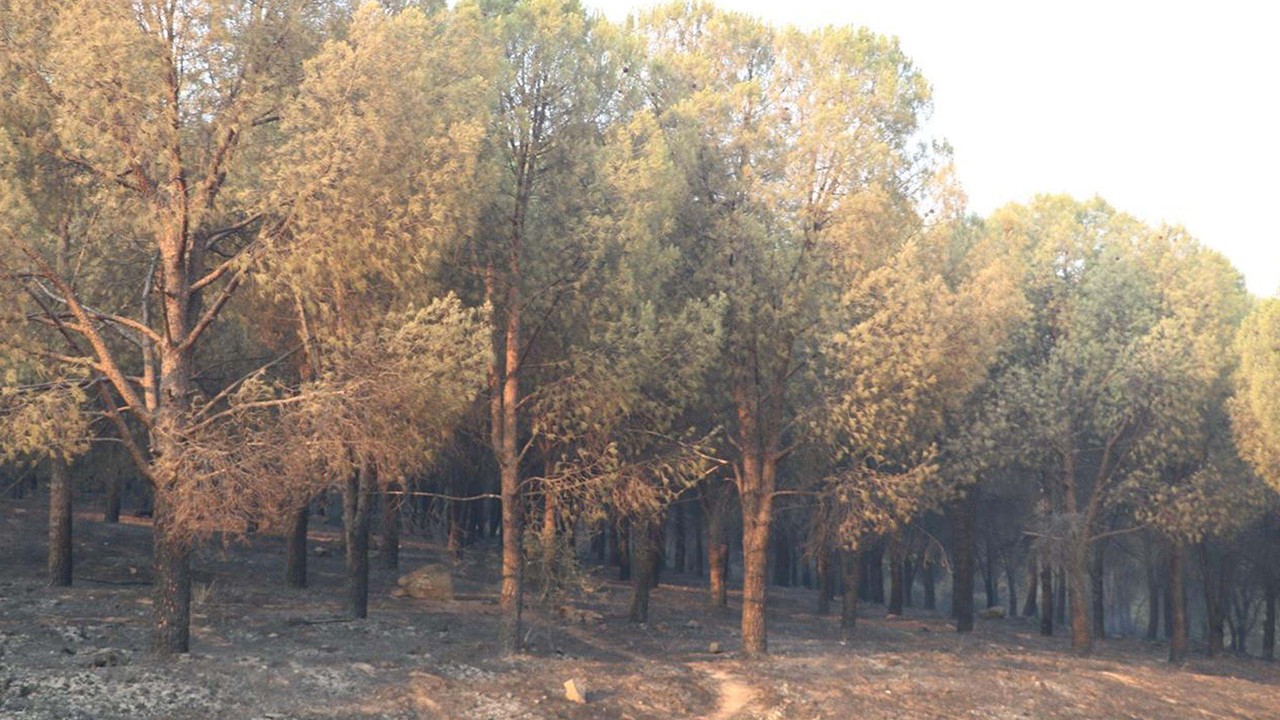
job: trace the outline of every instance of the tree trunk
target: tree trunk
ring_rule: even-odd
[[[1028,589],[1022,610],[1022,617],[1035,617],[1038,613],[1038,597],[1040,572],[1038,568],[1035,552],[1028,551],[1026,568],[1027,572],[1026,580]]]
[[[903,603],[905,607],[914,607],[913,595],[914,583],[917,567],[910,559],[903,559]]]
[[[713,485],[704,489],[704,504],[706,517],[709,588],[709,602],[714,607],[727,607],[727,583],[728,547],[724,525],[726,510],[725,493],[727,488],[720,488]]]
[[[863,553],[865,564],[863,580],[867,591],[866,599],[871,602],[883,605],[887,599],[884,590],[884,563],[885,545],[882,540]]]
[[[304,502],[295,510],[290,519],[290,526],[287,537],[286,583],[289,587],[298,588],[305,588],[307,584],[307,540],[310,510],[310,502]]]
[[[1004,563],[1006,579],[1008,587],[1008,617],[1012,618],[1017,616],[1018,612],[1018,605],[1015,578],[1016,573],[1015,568],[1015,559],[1011,551],[1005,558],[1005,563]],[[1034,589],[1030,592],[1034,595]]]
[[[748,468],[744,473],[741,500],[743,512],[743,601],[741,625],[742,639],[742,652],[749,657],[762,655],[767,652],[766,606],[767,598],[766,568],[773,495],[772,479],[763,477],[769,470],[762,468],[763,462],[748,457],[744,463]]]
[[[652,521],[639,521],[633,524],[634,561],[635,565],[632,584],[633,590],[629,619],[631,623],[644,623],[648,621],[649,600],[653,585],[652,578],[656,572],[657,554],[654,539],[654,529]]]
[[[1188,646],[1185,595],[1183,576],[1183,549],[1180,543],[1176,541],[1170,543],[1169,554],[1168,584],[1170,593],[1166,611],[1172,626],[1169,651],[1169,660],[1172,664],[1181,662],[1186,658]]]
[[[1089,654],[1092,650],[1092,636],[1089,615],[1089,604],[1087,597],[1089,583],[1089,542],[1082,537],[1073,541],[1068,553],[1068,565],[1067,572],[1072,650],[1078,654]]]
[[[1039,582],[1041,591],[1040,614],[1040,633],[1044,636],[1052,636],[1054,629],[1055,610],[1054,575],[1053,570],[1050,564],[1044,563],[1040,571],[1040,578]]]
[[[499,471],[501,514],[502,555],[500,600],[499,655],[508,656],[520,651],[523,601],[523,564],[520,469],[519,417],[522,316],[522,277],[521,257],[525,217],[530,199],[531,176],[522,161],[517,186],[516,206],[512,220],[512,233],[507,251],[505,287],[499,289],[495,266],[486,267],[485,282],[486,298],[492,303],[504,305],[504,321],[495,331],[493,338],[494,353],[489,373],[490,405],[490,443]]]
[[[773,530],[771,539],[772,573],[774,586],[787,587],[791,586],[791,580],[792,574],[790,549],[792,544],[788,535],[788,530],[784,525]]]
[[[651,566],[646,570],[645,575],[648,579],[650,589],[656,589],[660,582],[660,574],[664,560],[665,519],[659,519],[648,523],[647,530],[650,551],[653,555]]]
[[[375,488],[374,470],[368,462],[362,462],[358,471],[348,479],[344,495],[344,533],[346,548],[347,594],[347,610],[352,617],[359,619],[366,618],[368,613],[369,577],[369,547],[371,518],[370,505]]]
[[[175,527],[175,517],[166,493],[157,491],[153,518],[155,592],[153,600],[155,621],[151,649],[160,656],[189,652],[189,642],[191,584],[189,539]]]
[[[459,500],[447,500],[448,526],[446,548],[450,557],[456,560],[461,557],[466,527],[463,516],[463,505]]]
[[[1158,639],[1160,624],[1160,611],[1162,591],[1159,580],[1155,559],[1150,551],[1148,555],[1147,572],[1148,606],[1147,630],[1146,635],[1148,641],[1154,641]]]
[[[843,590],[842,596],[841,623],[843,638],[847,640],[856,626],[857,617],[859,576],[862,563],[862,559],[859,552],[842,549],[838,552],[842,563],[841,569]]]
[[[928,560],[924,565],[922,571],[922,581],[924,593],[924,609],[932,611],[936,609],[935,564]]]
[[[48,581],[51,586],[71,586],[72,579],[72,482],[67,462],[61,455],[55,452],[50,458],[50,476],[48,522],[48,555],[47,559]]]
[[[986,602],[986,608],[992,608],[1000,604],[998,592],[998,580],[995,554],[991,546],[991,541],[988,537],[983,544],[984,548],[980,562],[983,579]]]
[[[1065,571],[1060,567],[1055,574],[1055,598],[1053,611],[1055,624],[1060,625],[1066,625],[1067,611],[1067,583]]]
[[[693,555],[694,576],[701,578],[704,574],[704,557],[705,549],[703,523],[704,525],[704,514],[700,506],[695,505],[692,508],[693,523],[692,534],[694,544]]]
[[[1276,633],[1276,616],[1277,594],[1277,580],[1273,572],[1269,571],[1265,583],[1265,609],[1262,646],[1262,658],[1268,661],[1273,661],[1275,657]]]
[[[1092,611],[1092,630],[1093,636],[1100,639],[1105,637],[1106,633],[1105,629],[1104,566],[1105,543],[1096,543],[1093,549],[1089,580],[1090,580]]]
[[[120,515],[124,482],[122,473],[112,472],[107,483],[107,492],[104,510],[104,522],[110,524],[118,524]]]
[[[619,580],[625,582],[630,580],[632,576],[632,552],[631,523],[625,519],[620,521],[616,531],[617,541],[615,545],[616,560],[619,571]]]
[[[403,488],[399,483],[388,487],[387,491],[383,495],[383,533],[380,559],[384,570],[398,570],[400,555],[401,514],[404,500]]]
[[[684,507],[679,501],[671,505],[671,525],[673,533],[673,545],[674,543],[672,570],[678,573],[686,572],[687,554],[686,513]]]
[[[904,586],[905,574],[903,566],[904,562],[899,533],[895,533],[890,541],[889,555],[890,559],[890,591],[889,602],[887,610],[888,614],[901,615],[903,611],[905,596]]]
[[[557,577],[558,573],[557,564],[557,502],[551,488],[544,486],[542,527],[539,539],[541,554],[541,590],[544,597],[551,597],[557,587]]]
[[[829,615],[832,595],[832,588],[834,576],[833,569],[831,565],[831,550],[829,544],[823,543],[817,548],[815,555],[815,572],[817,583],[817,615],[822,616]]]
[[[954,536],[956,545],[953,572],[953,612],[955,616],[957,633],[972,632],[974,625],[973,589],[974,579],[974,535],[973,528],[975,518],[977,487],[968,490],[964,495],[953,507]]]
[[[1209,657],[1216,657],[1222,654],[1224,647],[1223,637],[1224,629],[1224,611],[1221,594],[1223,578],[1222,558],[1211,552],[1207,542],[1203,541],[1197,545],[1201,567],[1205,601],[1207,648]]]

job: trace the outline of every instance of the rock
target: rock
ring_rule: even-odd
[[[563,620],[572,623],[588,625],[600,625],[604,623],[604,619],[601,614],[591,610],[586,609],[576,608],[570,605],[563,605],[558,608],[558,613]]]
[[[575,679],[570,679],[564,682],[565,696],[569,701],[580,704],[587,703],[585,687],[581,682]]]
[[[708,650],[710,654],[720,654],[722,651],[721,645],[717,642],[711,642]]]
[[[978,612],[978,616],[983,619],[1004,619],[1007,613],[1007,609],[1001,605],[1000,606],[988,608]]]
[[[695,620],[690,619],[685,624],[685,628],[692,630],[697,630],[701,628],[701,625]]]
[[[93,653],[86,665],[93,668],[112,667],[130,664],[132,652],[123,649],[107,648],[103,648]]]
[[[408,597],[433,600],[450,600],[454,599],[454,593],[451,572],[448,566],[440,564],[428,564],[398,579],[397,584]]]
[[[316,545],[313,549],[313,554],[317,557],[324,557],[329,556],[330,552],[328,548],[322,545]]]

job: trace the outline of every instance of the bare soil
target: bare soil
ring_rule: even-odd
[[[733,718],[1280,718],[1280,666],[1246,658],[1196,659],[1177,667],[1163,661],[1164,647],[1138,640],[1105,640],[1089,658],[1071,656],[1065,637],[1041,638],[1033,622],[1017,619],[980,621],[973,634],[956,635],[945,617],[917,610],[892,619],[877,605],[865,606],[853,637],[843,641],[837,617],[816,617],[811,590],[770,589],[770,657],[752,662],[738,656],[736,596],[727,611],[708,608],[698,578],[668,575],[653,596],[651,624],[627,624],[628,585],[599,579],[600,590],[570,599],[574,607],[602,614],[604,624],[567,622],[552,608],[531,601],[526,613],[528,652],[514,659],[497,659],[496,552],[472,547],[455,569],[456,600],[430,601],[390,597],[397,573],[374,570],[369,620],[347,621],[341,618],[342,562],[335,532],[313,532],[311,541],[328,553],[310,558],[311,588],[291,591],[283,586],[283,541],[264,537],[228,546],[207,545],[197,554],[192,654],[164,661],[147,653],[150,604],[149,525],[133,517],[114,527],[87,515],[76,516],[75,587],[57,590],[44,585],[44,510],[38,503],[6,501],[0,512],[0,718],[99,720],[147,718],[354,719],[483,718]],[[402,571],[444,559],[440,548],[411,537],[402,550]],[[570,678],[586,688],[586,704],[565,700],[563,683]],[[725,652],[708,652],[713,641]]]

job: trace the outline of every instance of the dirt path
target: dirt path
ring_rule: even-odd
[[[757,691],[731,674],[719,668],[702,665],[696,668],[714,679],[717,683],[717,690],[719,697],[715,713],[709,716],[709,720],[730,720],[749,705],[757,696]]]

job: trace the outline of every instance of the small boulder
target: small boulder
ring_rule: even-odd
[[[569,679],[564,682],[565,697],[569,701],[580,704],[587,703],[585,687],[581,681],[574,679]]]
[[[317,557],[325,557],[330,555],[330,550],[326,546],[322,545],[315,545],[313,549],[313,554]]]
[[[454,594],[451,571],[448,566],[440,564],[428,564],[398,579],[397,583],[407,597],[432,600],[453,600]]]
[[[132,653],[128,650],[112,648],[104,648],[93,653],[86,665],[92,668],[100,668],[120,666],[129,664],[132,658]]]
[[[701,625],[695,620],[689,619],[685,624],[685,628],[691,630],[697,630],[701,628]]]
[[[716,642],[711,642],[709,646],[709,654],[721,654],[722,650],[720,643]]]
[[[979,617],[983,619],[1005,619],[1008,610],[1002,606],[997,606],[982,610],[978,614]]]
[[[570,623],[588,625],[600,625],[604,623],[604,618],[600,613],[587,609],[577,608],[571,605],[561,605],[558,609],[558,613],[562,620]]]

